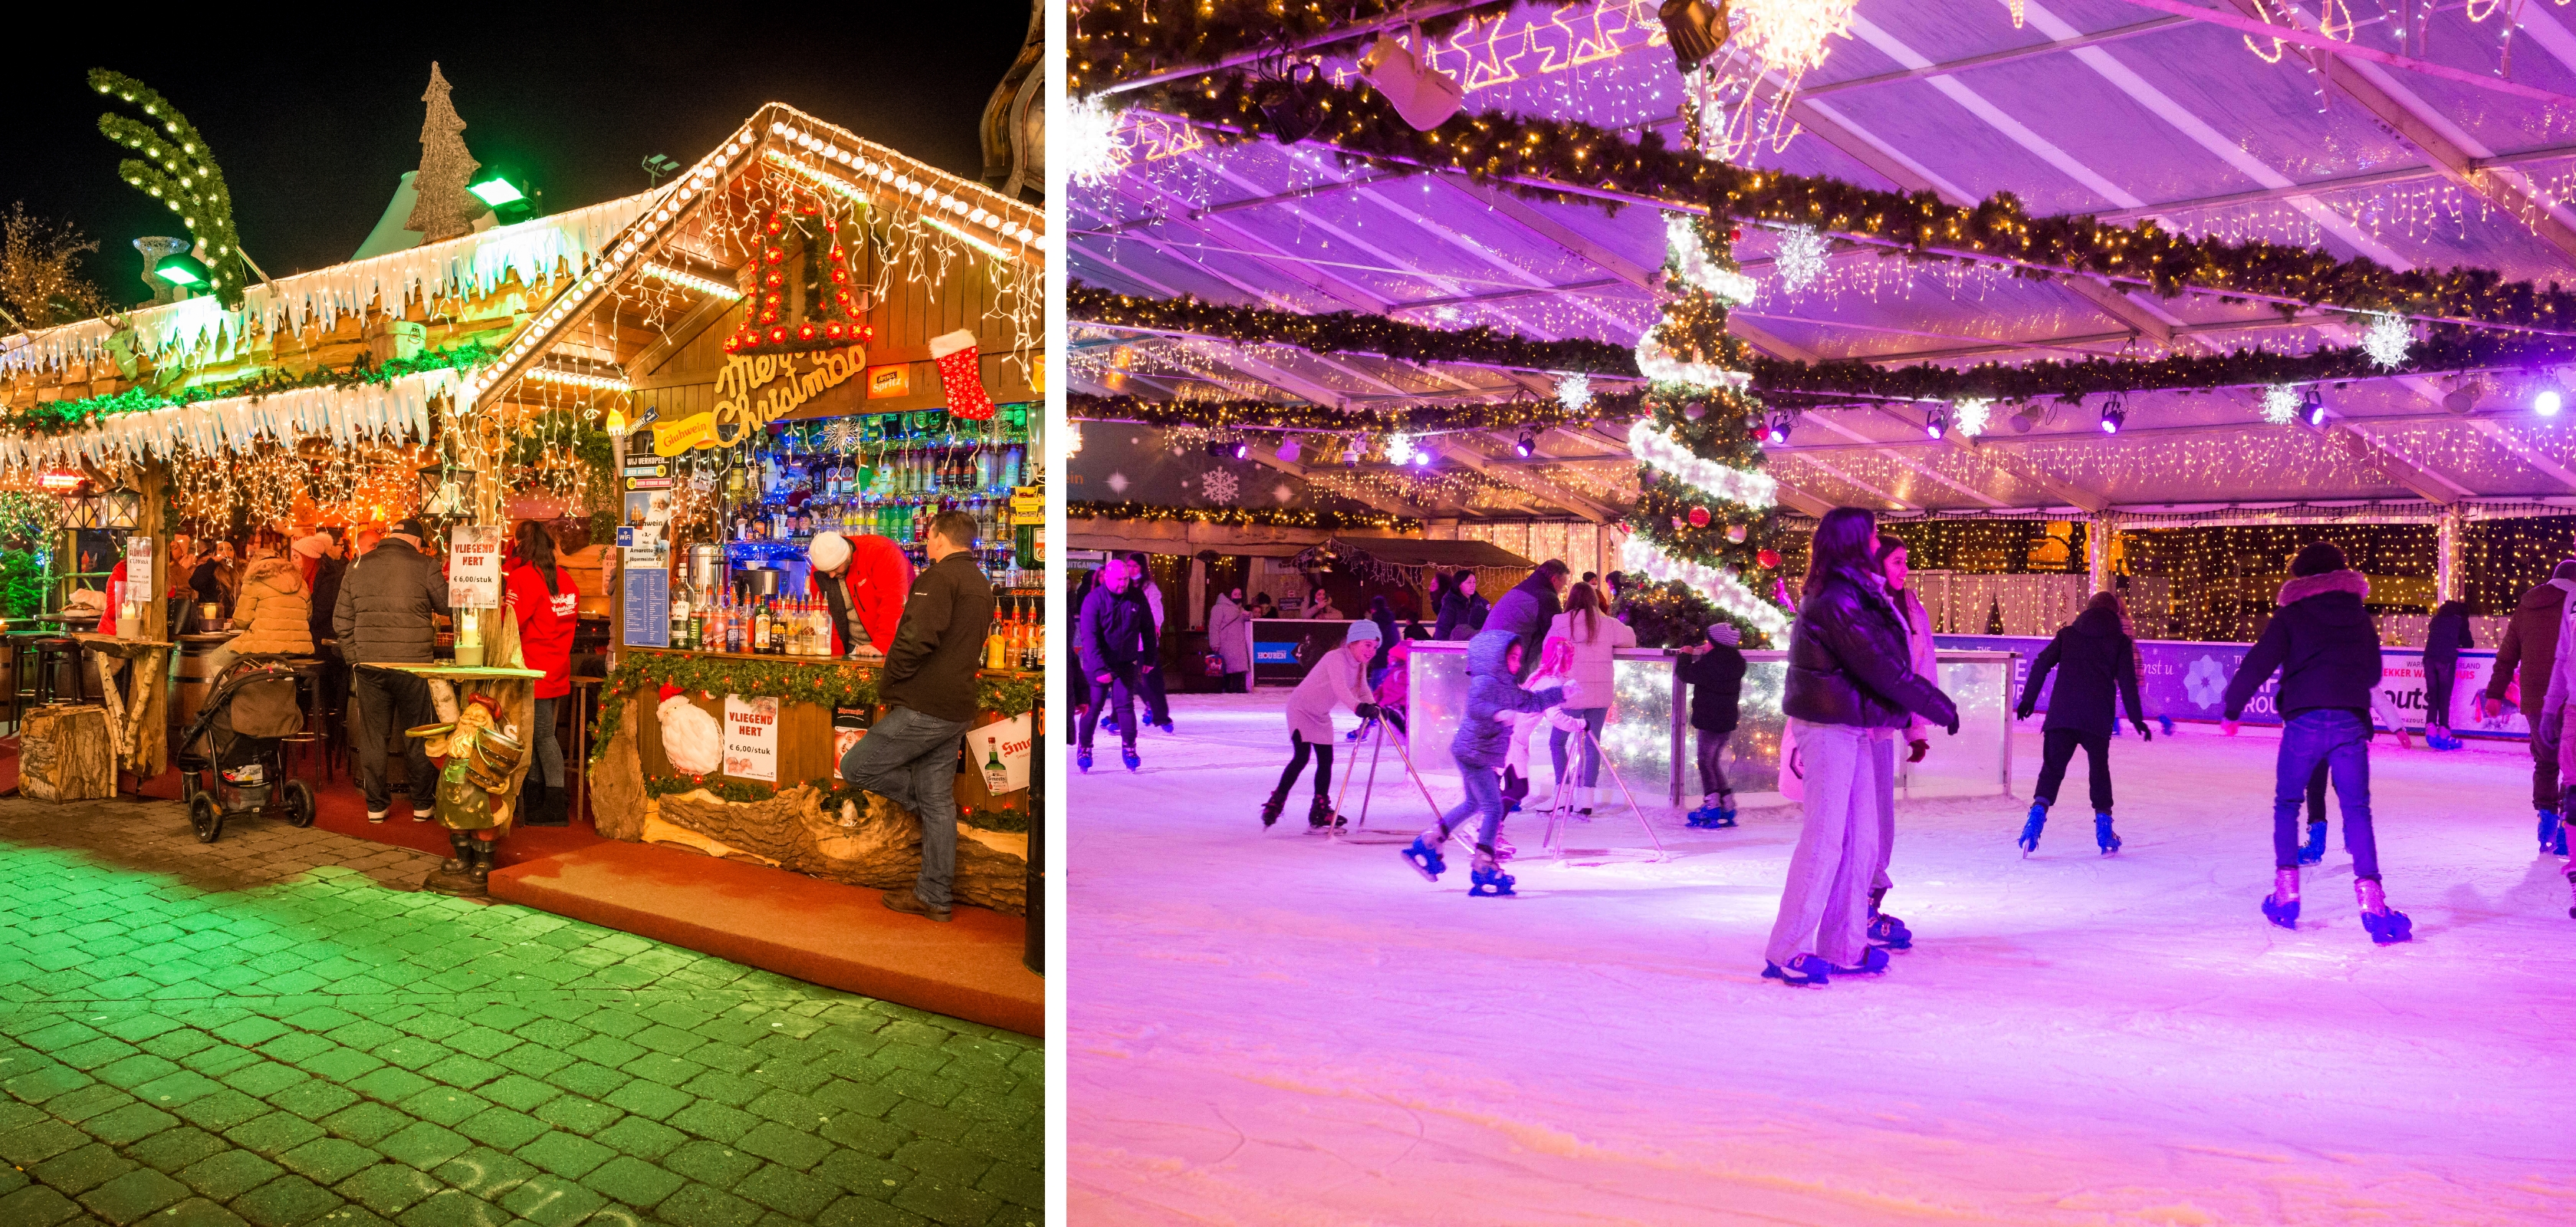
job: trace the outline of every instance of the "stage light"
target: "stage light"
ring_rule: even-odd
[[[1769,444],[1784,445],[1789,441],[1791,420],[1787,413],[1774,413],[1767,416],[1765,439]]]
[[[1231,461],[1237,461],[1247,458],[1249,449],[1248,443],[1240,439],[1212,441],[1206,445],[1207,454],[1213,458]]]
[[[2301,419],[2312,427],[2321,427],[2326,423],[2327,411],[2321,394],[2316,387],[2311,386],[2305,390],[2301,401],[2300,410]]]
[[[2102,408],[2099,424],[2101,431],[2106,434],[2116,434],[2125,423],[2126,411],[2123,399],[2116,394],[2107,399]]]
[[[153,275],[176,286],[197,287],[206,284],[210,279],[206,266],[184,251],[164,258],[152,268]]]
[[[1928,439],[1938,441],[1945,437],[1948,426],[1942,410],[1937,407],[1926,411],[1925,432]]]
[[[2564,404],[2562,392],[2554,385],[2542,389],[2533,399],[2532,407],[2539,416],[2554,417],[2559,413]]]
[[[1523,459],[1530,459],[1535,454],[1535,437],[1531,432],[1524,430],[1519,436],[1515,445],[1515,453]]]
[[[524,194],[506,179],[497,175],[472,185],[467,190],[486,204],[496,209],[525,199]]]

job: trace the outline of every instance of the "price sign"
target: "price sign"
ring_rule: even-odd
[[[494,525],[458,525],[451,529],[450,602],[454,608],[498,608],[501,604],[501,527]]]

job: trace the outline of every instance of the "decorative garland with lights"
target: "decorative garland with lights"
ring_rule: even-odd
[[[1069,320],[1217,337],[1242,343],[1283,344],[1318,352],[1371,355],[1412,362],[1472,362],[1482,365],[1554,373],[1638,374],[1633,354],[1620,347],[1587,340],[1541,341],[1484,326],[1453,330],[1427,328],[1382,316],[1348,311],[1317,315],[1207,303],[1188,296],[1172,299],[1132,297],[1074,282],[1066,289]]]
[[[248,396],[253,399],[297,389],[319,387],[348,388],[389,382],[399,377],[437,370],[474,368],[490,363],[496,354],[478,342],[468,341],[453,347],[380,363],[364,358],[346,368],[319,368],[298,374],[273,371],[229,384],[185,388],[168,397],[139,386],[116,393],[65,401],[43,402],[18,409],[0,410],[0,432],[54,437],[93,425],[105,417],[191,405],[200,401]]]
[[[1145,522],[1169,521],[1226,525],[1312,528],[1330,531],[1363,528],[1409,533],[1423,529],[1422,520],[1380,512],[1347,512],[1301,508],[1226,507],[1178,507],[1126,502],[1073,501],[1067,504],[1067,518]]]
[[[677,775],[645,776],[644,795],[654,799],[703,791],[723,801],[739,804],[754,804],[774,799],[778,794],[802,787],[810,787],[818,791],[817,807],[829,813],[845,801],[864,806],[866,790],[825,777],[781,784],[719,780]],[[958,819],[975,828],[1005,833],[1025,833],[1030,827],[1030,816],[1026,810],[958,804]]]
[[[1582,411],[1570,411],[1556,401],[1338,409],[1326,405],[1248,400],[1150,401],[1127,396],[1105,397],[1072,392],[1067,398],[1067,416],[1075,420],[1138,423],[1160,427],[1195,426],[1212,429],[1303,431],[1374,434],[1420,434],[1458,431],[1589,426],[1625,405],[1632,414],[1636,398],[1599,395]]]
[[[1803,227],[1928,258],[2002,263],[2039,280],[2085,273],[2147,286],[2165,298],[2191,292],[2534,329],[2576,331],[2576,290],[2507,279],[2495,270],[2459,267],[2443,272],[2393,271],[2366,258],[2341,259],[2326,250],[2210,236],[2191,238],[2148,221],[2126,227],[2086,215],[2031,216],[2017,197],[2002,192],[1972,207],[1951,206],[1929,191],[1903,195],[1824,177],[1738,167],[1666,144],[1658,132],[1635,138],[1578,121],[1487,113],[1458,115],[1429,131],[1414,130],[1381,95],[1317,81],[1301,85],[1309,115],[1322,116],[1312,133],[1289,131],[1345,155],[1465,174],[1528,195],[1615,208],[1623,202],[1556,190],[1551,184],[1697,208],[1750,221]],[[1232,72],[1158,86],[1143,105],[1234,137],[1286,140],[1273,116],[1278,83]]]
[[[1068,18],[1065,78],[1068,95],[1077,96],[1141,76],[1293,44],[1301,56],[1318,56],[1357,35],[1335,40],[1335,30],[1400,16],[1413,0],[1306,0],[1288,4],[1277,0],[1101,0],[1072,8]],[[1498,15],[1531,0],[1494,0],[1419,21],[1424,38],[1440,38],[1467,20]]]
[[[603,685],[603,693],[614,696],[657,691],[665,685],[710,695],[737,694],[779,698],[782,702],[874,708],[879,702],[877,668],[855,664],[827,662],[792,663],[703,654],[648,651],[627,651]],[[979,675],[978,708],[1008,717],[1035,711],[1042,697],[1042,679],[1035,674]],[[594,730],[592,762],[604,755],[609,739],[622,728],[624,702],[603,701]]]
[[[725,353],[801,352],[870,342],[873,334],[851,291],[852,277],[836,219],[817,202],[807,201],[794,221],[783,208],[773,209],[763,223],[756,251],[759,270],[743,325],[722,343]],[[791,278],[785,246],[791,228],[801,237],[804,255],[800,270]],[[803,302],[805,319],[791,324],[784,318],[791,288]]]
[[[120,161],[118,174],[128,184],[165,203],[206,252],[211,290],[225,309],[239,310],[248,278],[245,255],[241,252],[228,187],[203,137],[183,114],[155,91],[134,78],[105,69],[92,69],[87,76],[94,91],[140,107],[159,127],[109,111],[97,121],[102,135],[143,156]]]

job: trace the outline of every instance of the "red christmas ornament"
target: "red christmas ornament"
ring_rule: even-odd
[[[1776,568],[1781,565],[1782,557],[1775,549],[1763,548],[1757,552],[1757,560],[1763,568]]]
[[[1729,234],[1729,242],[1738,242],[1742,240],[1743,236],[1743,228],[1739,225],[1730,227]]]
[[[1689,522],[1694,527],[1704,528],[1710,523],[1710,515],[1705,507],[1692,507],[1688,513]]]

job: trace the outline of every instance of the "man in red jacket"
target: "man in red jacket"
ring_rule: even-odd
[[[829,531],[816,534],[809,546],[812,587],[824,597],[831,612],[833,656],[879,658],[893,641],[913,579],[913,568],[901,548],[888,538],[871,535],[848,537]]]

